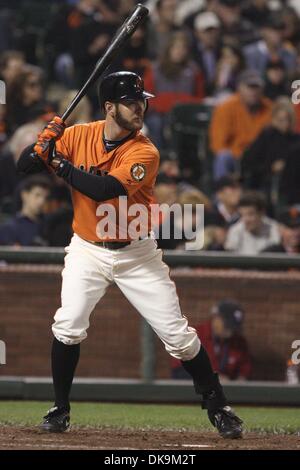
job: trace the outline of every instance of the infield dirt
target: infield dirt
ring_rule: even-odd
[[[62,434],[46,434],[33,427],[5,426],[0,427],[0,450],[81,450],[134,450],[138,449],[147,450],[215,450],[222,449],[226,450],[242,449],[253,450],[257,449],[300,450],[300,436],[295,435],[263,434],[251,432],[245,434],[243,439],[235,440],[224,440],[213,432],[177,431],[122,430],[109,428],[72,428],[69,432]]]

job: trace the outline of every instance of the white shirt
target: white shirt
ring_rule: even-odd
[[[255,255],[262,251],[270,245],[279,244],[281,240],[278,223],[267,217],[262,217],[262,224],[259,232],[254,234],[246,230],[245,226],[242,220],[239,221],[229,228],[225,244],[225,249],[234,252],[245,255]]]

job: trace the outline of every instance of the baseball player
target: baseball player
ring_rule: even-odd
[[[141,130],[149,99],[154,96],[144,90],[143,80],[134,73],[124,71],[111,74],[102,80],[99,87],[100,105],[105,115],[105,120],[72,126],[66,129],[62,119],[56,116],[39,135],[37,142],[23,151],[18,162],[19,170],[29,173],[39,171],[47,166],[71,186],[74,207],[73,236],[70,244],[66,249],[65,265],[62,274],[61,306],[56,312],[52,329],[54,336],[52,351],[52,369],[55,397],[55,404],[44,418],[41,429],[48,432],[64,432],[70,427],[70,410],[69,395],[80,352],[80,344],[87,336],[90,315],[110,284],[116,283],[127,298],[151,326],[164,344],[166,351],[172,356],[182,361],[183,366],[193,379],[196,393],[202,395],[202,408],[207,410],[209,419],[224,438],[237,438],[242,436],[242,422],[228,405],[217,374],[213,371],[209,358],[194,329],[189,326],[181,311],[174,283],[170,280],[168,267],[163,263],[161,250],[157,249],[156,241],[146,227],[141,227],[140,236],[132,238],[118,221],[120,217],[120,200],[126,198],[128,209],[134,204],[142,204],[146,211],[150,212],[154,185],[159,166],[159,152]],[[118,214],[114,221],[115,235],[105,233],[100,222],[103,204],[108,205]],[[131,220],[129,216],[126,220],[128,226]]]

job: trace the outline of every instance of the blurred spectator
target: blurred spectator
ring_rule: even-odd
[[[222,98],[236,90],[237,86],[237,82],[238,78],[245,67],[243,55],[241,51],[237,46],[231,45],[224,45],[222,48],[220,57],[217,65],[215,81],[215,89],[214,94]]]
[[[241,161],[241,167],[244,183],[248,188],[260,190],[264,192],[269,206],[278,202],[273,199],[274,184],[281,175],[288,158],[290,151],[298,141],[300,145],[300,136],[294,132],[295,124],[295,114],[294,107],[288,98],[283,98],[278,99],[275,103],[272,112],[272,118],[271,125],[262,130],[258,137],[248,148],[245,152]],[[290,180],[289,185],[293,184]]]
[[[85,123],[89,122],[93,120],[92,111],[92,107],[90,102],[86,96],[81,99],[81,100],[77,106],[66,121],[66,126],[71,126],[77,124]],[[77,93],[77,90],[70,90],[64,93],[64,98],[60,101],[59,106],[59,115],[61,116],[71,101]]]
[[[4,4],[0,10],[0,53],[7,50],[11,49],[15,47],[16,40],[15,36],[16,24],[14,11],[7,7],[9,6]],[[10,7],[13,4],[10,0]]]
[[[68,20],[70,31],[70,51],[74,62],[75,84],[75,88],[81,87],[86,80],[98,60],[104,53],[109,43],[121,20],[118,15],[118,9],[119,3],[110,6],[105,2],[98,0],[80,0],[69,15]],[[89,90],[88,94],[93,103],[95,110],[98,105],[95,89],[93,87]]]
[[[183,24],[185,28],[191,31],[193,30],[194,26],[195,18],[200,14],[207,12],[211,12],[217,15],[217,10],[218,0],[203,0],[201,5],[196,9],[195,9],[188,14],[189,15],[185,17]],[[192,4],[196,6],[196,2]],[[189,1],[193,2],[193,0]],[[179,5],[179,9],[180,11],[180,7]]]
[[[154,189],[155,202],[158,204],[165,204],[170,206],[177,201],[178,194],[178,190],[176,182],[174,179],[163,175],[162,177],[158,177],[157,182]]]
[[[300,103],[294,105],[294,109],[296,114],[296,132],[300,133]],[[299,54],[299,58],[300,60],[300,56]],[[300,81],[299,84],[300,86]]]
[[[13,200],[16,187],[24,176],[17,173],[16,163],[23,149],[36,140],[37,135],[41,130],[45,123],[41,120],[37,120],[36,122],[23,125],[17,129],[5,146],[0,154],[0,165],[1,169],[0,176],[0,211],[7,213],[11,213],[13,209]]]
[[[239,209],[241,219],[229,228],[225,244],[225,249],[243,255],[256,255],[267,248],[269,246],[280,243],[280,235],[279,226],[277,222],[265,216],[266,205],[264,197],[259,192],[249,192],[243,194],[240,200]]]
[[[5,119],[5,105],[1,104],[0,105],[0,152],[1,150],[3,145],[6,141],[8,136],[7,135]]]
[[[20,211],[12,218],[0,226],[0,244],[3,245],[26,246],[36,246],[45,245],[45,241],[43,240],[41,235],[42,231],[42,216],[48,195],[49,195],[50,186],[48,178],[40,175],[34,175],[29,177],[21,183],[20,190],[21,207]]]
[[[212,208],[212,204],[209,198],[201,191],[195,188],[191,188],[179,194],[178,201],[182,208],[183,219],[179,220],[175,218],[174,225],[182,227],[183,231],[181,240],[178,240],[176,248],[179,249],[185,249],[186,245],[186,242],[193,242],[194,248],[192,249],[205,249],[207,245],[211,242],[211,237],[207,238],[205,232],[205,224],[206,216],[211,213]],[[196,206],[202,206],[204,211],[204,219],[201,219],[201,213]],[[190,206],[192,210],[186,209]],[[199,245],[197,245],[199,239]]]
[[[155,12],[152,16],[153,20],[153,35],[151,39],[152,44],[155,45],[155,56],[158,57],[161,51],[165,50],[174,32],[178,30],[178,28],[176,25],[176,10],[180,0],[157,0]]]
[[[176,23],[181,26],[185,24],[188,27],[192,26],[195,18],[199,13],[205,7],[206,10],[209,10],[209,1],[203,0],[181,0],[176,10]]]
[[[72,202],[69,187],[63,182],[52,187],[48,200],[47,207],[47,212],[45,215],[43,223],[43,229],[42,233],[44,238],[49,246],[64,247],[69,245],[72,235],[73,235],[72,226],[73,215]]]
[[[159,248],[164,249],[175,249],[180,240],[175,240],[174,235],[174,217],[171,213],[170,208],[173,204],[177,202],[178,194],[177,179],[164,173],[158,174],[158,176],[154,191],[155,203],[160,205],[160,211],[155,222],[154,230]],[[170,236],[166,238],[163,235],[163,227],[165,231],[169,226]]]
[[[128,14],[128,9],[132,8],[134,2],[131,0],[123,0],[122,2],[118,0],[112,0],[108,1],[104,0],[77,0],[74,5],[74,7],[71,11],[68,19],[70,26],[78,27],[91,19],[105,23],[111,23],[118,24],[124,15]]]
[[[288,45],[292,45],[296,50],[299,46],[300,42],[300,19],[295,9],[291,7],[285,7],[282,12],[281,15],[284,25],[283,36],[283,40],[287,42]]]
[[[298,16],[300,16],[300,7],[299,0],[288,0],[288,5],[294,9]]]
[[[281,227],[281,235],[282,239],[280,244],[275,244],[266,248],[264,251],[269,252],[275,252],[292,254],[296,254],[300,253],[300,206],[292,206],[287,209],[280,215],[279,220]]]
[[[265,85],[264,92],[265,96],[272,100],[284,95],[289,95],[288,83],[287,76],[284,64],[282,60],[275,60],[269,62],[266,67],[265,81]]]
[[[143,77],[146,71],[151,65],[151,49],[149,46],[150,41],[148,31],[149,30],[148,23],[144,23],[142,27],[137,28],[137,29],[130,38],[122,52],[122,54],[116,59],[114,64],[110,67],[110,71],[117,70],[127,70],[138,74]]]
[[[236,222],[239,218],[238,206],[241,193],[241,187],[239,181],[235,178],[228,176],[224,176],[217,181],[214,186],[215,192],[215,200],[213,205],[212,212],[206,213],[205,224],[206,246],[206,250],[223,251],[227,234],[228,228]]]
[[[211,209],[211,202],[205,194],[195,188],[191,188],[179,194],[176,198],[177,206],[175,211],[171,206],[169,207],[164,207],[163,214],[161,217],[159,226],[156,230],[158,247],[164,249],[185,249],[185,242],[195,242],[196,235],[200,230],[204,229],[204,220],[200,220],[197,213],[197,205],[204,205],[204,211],[208,213]],[[171,194],[175,196],[175,192],[166,194],[165,201],[169,205],[171,201]],[[161,201],[162,189],[159,183],[159,193],[156,191],[156,195],[159,194]],[[190,206],[192,210],[186,210],[186,203]],[[203,248],[199,245],[199,249]]]
[[[74,87],[74,64],[70,53],[72,41],[72,28],[80,22],[80,17],[74,14],[75,11],[73,6],[66,2],[61,2],[56,7],[52,15],[50,15],[44,31],[45,63],[45,67],[51,80],[55,79],[58,80],[68,87]]]
[[[264,23],[266,18],[270,15],[272,10],[270,10],[269,5],[269,0],[251,0],[243,9],[242,13],[243,17],[249,21],[257,27],[261,27]]]
[[[160,181],[163,176],[174,179],[172,180],[175,181],[179,181],[180,177],[180,172],[177,160],[165,160],[161,162],[159,170],[159,174],[157,182]]]
[[[2,53],[0,59],[0,78],[5,82],[6,86],[10,85],[22,70],[25,64],[24,54],[20,51],[13,50],[9,50]]]
[[[279,187],[279,197],[281,204],[285,205],[289,205],[300,204],[300,187],[299,183],[300,179],[300,136],[298,133],[295,137],[293,144],[288,147],[285,160],[285,164],[283,168],[280,176]]]
[[[203,76],[200,70],[197,66],[190,58],[191,53],[189,40],[185,34],[181,32],[176,32],[171,38],[162,56],[161,60],[155,63],[152,68],[148,69],[144,77],[145,87],[156,96],[152,100],[149,110],[146,116],[145,121],[153,141],[159,148],[166,146],[164,134],[164,130],[167,120],[167,114],[172,108],[177,103],[196,102],[201,100],[204,95],[204,89]]]
[[[280,13],[274,13],[266,18],[261,30],[262,39],[245,47],[244,50],[245,57],[248,68],[256,70],[261,74],[264,74],[266,69],[267,64],[271,61],[280,59],[284,63],[286,70],[290,73],[295,69],[296,63],[296,54],[291,48],[284,45],[282,39],[283,41],[284,24],[282,19]]]
[[[210,94],[214,91],[216,75],[217,65],[221,49],[220,26],[220,21],[215,13],[211,12],[203,12],[196,16],[194,23],[194,34],[193,55],[194,59],[198,64],[203,72],[205,81],[206,94]]]
[[[211,216],[212,217],[208,219],[208,223],[213,223],[216,225],[222,226],[227,228],[237,222],[239,218],[239,213],[238,208],[241,195],[241,185],[237,179],[229,176],[225,176],[216,181],[215,186],[215,190],[216,200],[214,204],[213,209]]]
[[[6,121],[9,134],[13,133],[17,128],[19,126],[26,123],[31,120],[31,113],[34,106],[43,101],[44,90],[43,89],[43,72],[39,67],[27,65],[25,65],[22,70],[9,85],[7,89]]]
[[[222,24],[222,39],[224,43],[235,45],[235,46],[248,44],[257,38],[257,32],[254,26],[242,16],[242,2],[239,0],[217,0],[215,7],[215,11],[220,19]]]
[[[83,74],[90,69],[101,56],[96,53],[102,49],[102,45],[107,43],[115,26],[113,25],[118,25],[124,15],[128,4],[132,5],[132,1],[126,1],[112,0],[108,1],[94,0],[80,0],[71,4],[71,2],[61,2],[54,11],[54,13],[49,19],[46,29],[44,41],[47,50],[47,54],[45,59],[47,67],[51,70],[55,69],[55,77],[69,88],[79,87],[87,77]],[[80,44],[80,37],[82,34],[82,41]],[[88,42],[84,42],[86,38]]]
[[[238,161],[246,148],[257,136],[264,126],[270,122],[271,116],[271,102],[263,96],[263,90],[264,82],[260,75],[254,71],[245,70],[240,76],[239,81],[238,92],[217,106],[214,111],[210,127],[210,146],[215,155],[214,166],[214,178],[217,179],[229,173],[235,173],[238,169]]]
[[[210,358],[213,369],[219,373],[221,380],[249,380],[252,369],[252,362],[247,342],[242,333],[242,326],[244,319],[244,313],[240,305],[236,302],[232,300],[223,300],[213,307],[210,319],[196,326],[197,333]],[[172,374],[172,378],[179,379],[189,378],[183,368],[179,360],[171,359]]]
[[[208,224],[210,225],[205,225],[205,242],[203,248],[204,250],[211,251],[224,251],[224,247],[227,233],[227,230],[224,225],[219,224],[215,225],[211,223]],[[207,222],[207,217],[206,220]]]

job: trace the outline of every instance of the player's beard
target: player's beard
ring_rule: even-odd
[[[114,118],[116,122],[120,127],[129,131],[136,131],[141,129],[143,125],[143,118],[141,118],[141,124],[138,124],[136,120],[136,122],[132,122],[123,117],[119,109],[118,105],[117,104]]]

